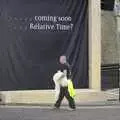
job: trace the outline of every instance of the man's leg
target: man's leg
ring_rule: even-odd
[[[63,99],[65,95],[65,91],[63,87],[62,88],[61,86],[59,95],[58,99],[54,105],[56,108],[59,108]]]
[[[69,107],[73,109],[75,109],[76,108],[74,98],[71,97],[68,91],[68,87],[63,88],[65,89],[65,96],[67,99],[69,103]]]

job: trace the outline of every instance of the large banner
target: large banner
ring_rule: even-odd
[[[0,90],[27,90],[34,89],[32,90],[39,89],[52,89],[54,86],[52,79],[53,74],[58,70],[58,62],[59,56],[63,54],[66,55],[68,60],[72,67],[73,82],[76,88],[88,88],[88,31],[87,26],[88,28],[87,1],[89,0],[0,0]]]

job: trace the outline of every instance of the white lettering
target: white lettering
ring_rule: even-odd
[[[53,25],[43,24],[35,23],[37,24],[30,23],[30,29],[32,29],[37,30],[35,29],[44,30],[54,30],[55,28],[55,26]]]

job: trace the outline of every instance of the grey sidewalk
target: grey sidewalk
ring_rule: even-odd
[[[71,111],[65,106],[61,106],[61,109],[59,110],[55,110],[51,109],[51,106],[34,106],[36,105],[30,106],[31,105],[25,106],[24,105],[18,106],[10,106],[4,105],[6,106],[1,105],[0,108],[0,120],[120,120],[120,103],[119,106],[115,106],[111,105],[107,106],[97,106],[92,104],[92,106],[77,106],[77,107],[76,111]]]
[[[120,106],[120,101],[118,100],[110,100],[108,101],[96,101],[86,102],[82,102],[76,103],[76,106]],[[49,106],[53,106],[53,104],[52,103],[38,104],[30,104],[32,103],[28,104],[18,103],[16,104],[0,104],[2,106],[43,106],[41,107],[46,106],[44,107]],[[68,103],[62,103],[61,106],[68,106]]]

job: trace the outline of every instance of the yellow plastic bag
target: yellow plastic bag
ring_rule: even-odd
[[[72,80],[69,79],[68,82],[68,91],[70,95],[72,98],[75,97],[75,90],[73,86]]]

